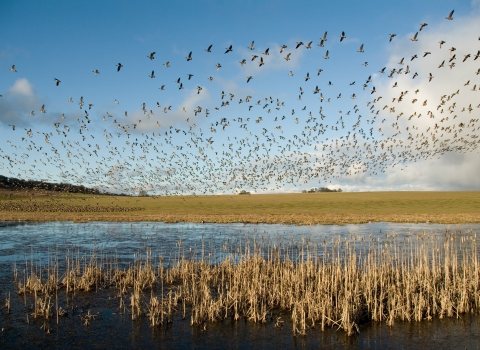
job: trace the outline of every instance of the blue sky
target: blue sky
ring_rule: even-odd
[[[312,187],[326,186],[353,191],[480,189],[480,180],[467,174],[480,171],[475,141],[478,94],[470,89],[480,81],[476,74],[480,61],[472,60],[480,47],[480,1],[405,1],[400,4],[386,1],[339,1],[335,2],[285,1],[238,1],[112,2],[18,1],[0,5],[0,31],[4,34],[0,47],[0,175],[76,183],[119,191],[147,190],[154,194],[229,193],[243,188],[258,192],[293,192]],[[449,69],[450,47],[456,47],[456,66]],[[387,77],[392,68],[405,70],[407,64],[411,73]],[[444,102],[437,110],[441,97],[461,89],[461,93],[452,97]],[[317,46],[326,31],[327,39],[323,47]],[[406,102],[389,102],[400,94]],[[454,9],[453,21],[444,19]],[[418,31],[418,42],[409,40]],[[437,68],[443,59],[447,68]],[[419,32],[421,22],[429,24]],[[81,96],[86,104],[79,109]],[[389,33],[397,34],[389,43]],[[155,51],[153,61],[146,56]],[[230,104],[221,108],[221,103],[228,100]],[[441,49],[438,40],[447,41]],[[342,30],[347,38],[340,42]],[[312,40],[311,50],[304,46]],[[224,53],[231,44],[233,52]],[[280,54],[281,44],[288,47]],[[260,57],[266,63],[259,68]],[[297,41],[305,44],[295,49]],[[124,66],[117,72],[117,62]],[[43,104],[47,113],[39,112]],[[178,77],[184,88],[179,90]],[[57,87],[53,78],[61,80]],[[253,40],[255,49],[248,49]],[[363,43],[364,52],[357,52]]]

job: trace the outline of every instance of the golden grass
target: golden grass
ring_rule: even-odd
[[[429,222],[454,224],[459,223],[480,223],[480,191],[469,192],[391,192],[278,194],[204,196],[142,197],[104,196],[62,194],[62,193],[35,195],[28,193],[0,194],[0,207],[8,203],[20,204],[19,210],[0,211],[1,220],[59,221],[140,221],[175,222],[250,223],[275,223],[305,225],[320,224],[354,224],[370,222]],[[102,208],[102,212],[87,211],[62,211],[62,206]],[[108,208],[123,208],[133,211],[123,212],[110,212]],[[45,208],[44,211],[27,212],[34,202],[36,208]]]
[[[209,323],[227,319],[238,320],[242,318],[257,323],[275,322],[276,328],[284,325],[280,315],[290,315],[293,335],[306,334],[309,329],[333,327],[342,329],[350,335],[358,332],[360,324],[372,321],[384,322],[392,327],[397,320],[412,322],[430,320],[434,317],[459,317],[462,313],[478,313],[480,305],[480,269],[476,233],[456,234],[446,232],[442,235],[420,234],[399,239],[394,233],[381,240],[373,236],[343,238],[337,237],[319,244],[305,240],[287,245],[246,238],[232,245],[209,251],[189,251],[179,241],[175,257],[166,265],[161,257],[153,258],[150,249],[134,258],[127,267],[120,267],[115,256],[84,255],[77,252],[68,252],[63,260],[56,253],[44,267],[26,260],[22,279],[16,270],[18,292],[24,296],[34,294],[35,304],[34,317],[42,317],[46,320],[53,316],[53,299],[55,293],[57,321],[61,310],[58,300],[58,293],[63,290],[71,299],[77,293],[90,293],[93,299],[101,288],[113,289],[120,302],[120,311],[131,315],[132,321],[144,317],[155,327],[171,323],[175,314],[190,320],[191,325],[207,328]],[[89,314],[81,319],[82,324],[89,326],[95,315]],[[124,303],[125,295],[130,299],[130,305]],[[64,267],[59,267],[60,260],[66,262]]]

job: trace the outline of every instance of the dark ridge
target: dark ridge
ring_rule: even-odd
[[[25,190],[40,190],[62,192],[74,193],[91,194],[102,195],[100,194],[110,195],[111,193],[106,192],[102,192],[99,190],[94,188],[90,188],[80,185],[75,185],[64,183],[51,183],[43,181],[28,180],[24,180],[16,178],[11,177],[7,177],[0,175],[0,189],[16,191]]]

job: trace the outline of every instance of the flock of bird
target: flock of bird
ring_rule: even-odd
[[[448,153],[466,153],[478,150],[479,95],[472,95],[472,103],[457,105],[458,95],[480,90],[480,85],[467,80],[463,86],[444,86],[448,91],[432,100],[429,92],[418,89],[414,91],[402,90],[400,78],[407,76],[415,79],[434,80],[436,73],[420,77],[415,68],[416,62],[429,56],[439,57],[439,65],[431,70],[448,69],[455,75],[454,67],[479,59],[480,50],[456,58],[456,47],[444,48],[451,44],[440,39],[438,52],[413,52],[410,58],[401,58],[395,67],[384,67],[366,74],[364,82],[356,88],[354,80],[348,86],[355,89],[338,113],[328,112],[328,103],[342,99],[342,91],[334,95],[324,90],[334,83],[320,80],[323,69],[316,68],[316,76],[305,73],[305,84],[313,84],[310,91],[301,87],[298,91],[298,102],[310,94],[315,96],[315,108],[290,108],[282,96],[236,96],[234,92],[222,91],[215,99],[215,106],[175,107],[158,102],[149,103],[141,102],[134,121],[128,111],[116,116],[106,111],[96,112],[94,104],[79,96],[78,104],[83,116],[63,114],[46,130],[34,130],[28,125],[9,124],[8,149],[0,149],[0,170],[4,175],[28,179],[65,182],[103,189],[110,192],[143,193],[158,195],[231,193],[243,189],[260,192],[294,186],[323,185],[335,179],[351,176],[380,176],[393,167],[404,167],[411,163],[442,156]],[[239,60],[240,65],[258,64],[257,69],[268,64],[269,48],[257,52],[254,40],[246,48],[252,51],[252,57]],[[313,41],[299,42],[288,52],[289,47],[282,45],[279,51],[288,65],[297,50],[312,50]],[[163,126],[163,119],[155,116],[174,111],[182,117],[182,121]],[[373,86],[383,76],[390,78],[393,85],[386,87]],[[420,31],[426,30],[427,23],[422,23],[410,41],[421,41]],[[323,48],[333,39],[325,32],[317,46]],[[189,83],[205,72],[183,73]],[[205,84],[191,88],[199,95],[204,94]],[[185,89],[187,83],[178,77],[176,89]],[[224,56],[233,53],[236,46],[230,45],[224,49]],[[385,42],[397,40],[394,33],[385,35]],[[120,75],[126,67],[118,62],[115,68]],[[212,53],[216,45],[208,45],[203,55]],[[250,85],[255,77],[250,74],[245,76],[245,82]],[[191,50],[185,58],[187,62],[196,59]],[[37,110],[42,114],[48,114],[44,103]],[[337,40],[342,43],[348,36],[343,31]],[[62,81],[54,77],[54,84],[61,90]],[[151,62],[155,59],[156,51],[146,55]],[[229,113],[233,106],[240,108],[240,113]],[[480,70],[472,72],[472,80],[480,74]],[[322,57],[330,60],[329,48]],[[11,65],[11,73],[17,73],[17,66]],[[356,52],[365,53],[362,43]],[[287,70],[284,75],[293,76],[293,70]],[[453,10],[445,19],[453,20]],[[217,72],[223,66],[219,62],[215,67]],[[151,70],[150,78],[155,79],[155,70]],[[29,117],[34,119],[36,110],[32,110]],[[102,134],[89,130],[102,129]],[[95,68],[93,75],[102,75]],[[163,66],[172,67],[167,60]],[[388,98],[394,90],[396,96]],[[167,90],[164,84],[159,90]]]

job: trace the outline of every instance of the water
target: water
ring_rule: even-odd
[[[132,321],[129,316],[118,314],[118,299],[112,295],[101,295],[97,298],[77,297],[69,315],[56,324],[55,320],[50,322],[51,335],[42,330],[43,322],[30,316],[28,325],[25,320],[31,312],[32,302],[17,294],[13,278],[14,265],[24,266],[27,259],[38,265],[46,264],[55,254],[63,258],[67,252],[77,252],[81,254],[115,254],[119,260],[128,262],[150,248],[154,257],[163,257],[166,265],[180,254],[193,253],[200,258],[202,254],[213,263],[233,253],[223,247],[233,247],[247,239],[282,245],[294,253],[301,242],[321,245],[324,240],[367,236],[377,238],[381,243],[387,235],[394,234],[400,239],[420,233],[433,234],[480,232],[480,224],[449,225],[429,224],[402,224],[376,223],[359,225],[327,226],[252,225],[230,224],[98,223],[51,222],[47,223],[0,223],[0,301],[10,292],[12,312],[7,316],[5,309],[1,310],[0,317],[1,334],[0,347],[5,348],[87,347],[100,348],[110,347],[127,348],[190,348],[194,349],[221,348],[249,349],[306,348],[381,348],[402,349],[407,347],[444,349],[457,348],[479,348],[480,330],[480,317],[473,315],[463,315],[458,319],[433,320],[418,323],[398,322],[391,328],[381,323],[371,323],[361,326],[359,335],[347,337],[344,331],[310,329],[305,336],[293,337],[287,314],[284,328],[275,328],[273,322],[264,325],[241,321],[224,321],[208,325],[206,330],[179,318],[171,325],[154,329],[150,328],[146,318]],[[78,316],[85,315],[88,309],[97,316],[90,327],[82,326]]]

